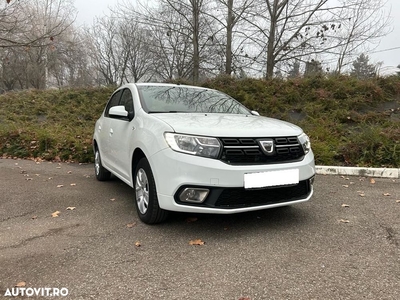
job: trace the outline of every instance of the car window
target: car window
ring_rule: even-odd
[[[121,97],[122,90],[120,90],[113,94],[107,105],[105,112],[105,117],[109,117],[109,111],[111,107],[119,105],[119,104]]]
[[[249,110],[233,98],[221,92],[215,90],[178,86],[162,86],[142,85],[138,87],[141,97],[142,105],[146,112],[151,113],[170,113],[183,112],[188,113],[192,112],[203,113],[219,113],[242,114],[250,114]]]
[[[124,89],[120,100],[119,105],[123,105],[128,112],[132,114],[133,114],[134,110],[132,93],[131,92],[129,89]]]

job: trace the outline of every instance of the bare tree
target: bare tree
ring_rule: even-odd
[[[353,59],[362,52],[367,52],[369,46],[371,46],[375,43],[382,37],[386,35],[390,32],[390,21],[388,13],[384,9],[387,1],[375,0],[341,0],[342,4],[344,8],[339,11],[339,15],[337,17],[340,21],[337,31],[338,48],[333,51],[336,52],[337,61],[336,72],[338,74],[342,73],[343,68],[350,64]]]
[[[292,1],[284,0],[260,0],[258,13],[246,21],[251,25],[255,43],[262,49],[266,50],[266,77],[272,77],[274,73],[274,69],[277,63],[284,62],[297,58],[306,57],[313,53],[317,54],[327,50],[324,46],[326,39],[326,31],[331,29],[327,24],[332,23],[332,15],[328,12],[337,8],[327,6],[328,0],[296,0]]]
[[[61,87],[65,86],[76,87],[89,86],[94,84],[94,66],[90,58],[88,50],[90,47],[90,39],[87,38],[81,30],[70,27],[58,40],[56,46],[51,49],[48,54],[48,72],[50,84],[54,86]]]
[[[67,28],[73,24],[76,14],[72,0],[27,0],[25,1],[9,1],[0,4],[0,47],[31,46],[37,46],[41,47],[45,44],[49,44]]]
[[[120,85],[125,77],[125,69],[126,71],[128,57],[127,50],[123,48],[122,42],[120,36],[120,29],[119,24],[114,16],[106,16],[101,18],[97,18],[93,26],[90,31],[92,38],[93,49],[92,50],[92,58],[95,60],[97,68],[104,80],[104,84],[109,85]]]
[[[149,80],[153,77],[154,63],[154,54],[152,51],[152,34],[136,22],[125,15],[124,17],[120,19],[120,37],[122,42],[122,46],[127,52],[127,58],[125,72],[124,76],[126,81],[132,81],[137,82],[144,78],[145,80]]]
[[[240,62],[241,58],[246,57],[244,53],[243,46],[247,39],[245,31],[245,28],[238,28],[245,18],[249,16],[250,10],[255,9],[255,0],[215,0],[214,9],[207,11],[203,11],[203,13],[215,20],[216,25],[215,28],[208,28],[210,33],[209,39],[220,47],[220,49],[215,49],[216,52],[221,51],[223,52],[224,60],[224,73],[230,75],[232,74],[235,63],[237,64],[236,69],[241,69],[242,65]]]
[[[372,39],[380,37],[386,33],[387,22],[384,18],[381,22],[376,22],[381,16],[378,9],[383,7],[383,0],[361,0],[339,1],[334,2],[326,0],[259,0],[259,11],[250,18],[245,18],[249,25],[249,35],[259,49],[265,51],[266,77],[273,77],[274,69],[279,63],[284,64],[290,61],[301,61],[305,62],[315,59],[319,60],[327,54],[331,58],[340,52],[340,62],[357,48],[364,45]],[[371,12],[375,10],[377,19],[373,18]]]
[[[202,33],[202,13],[205,9],[205,0],[188,0],[188,2],[184,1],[176,0],[161,0],[162,5],[170,7],[173,11],[181,16],[185,22],[184,24],[188,26],[191,38],[192,44],[192,78],[193,82],[198,82],[200,73],[200,65],[201,59],[200,57]]]
[[[193,67],[191,51],[192,42],[190,36],[190,31],[184,22],[182,15],[178,14],[169,7],[162,7],[158,16],[158,20],[166,20],[161,23],[162,25],[156,23],[150,26],[154,43],[153,53],[156,61],[155,67],[156,75],[165,80],[170,80],[178,78],[186,79],[191,78]],[[166,22],[167,18],[170,22]]]
[[[133,19],[142,24],[147,34],[150,33],[149,40],[151,40],[154,56],[157,62],[155,70],[158,75],[163,79],[182,78],[197,82],[201,76],[206,75],[213,67],[209,62],[213,59],[210,49],[215,45],[211,42],[212,36],[211,31],[213,20],[203,13],[206,9],[211,0],[191,0],[187,1],[169,0],[160,0],[156,3],[154,2],[145,4],[139,2],[135,5],[130,5],[128,2],[125,7],[130,11]]]
[[[75,11],[70,1],[52,0],[27,0],[24,2],[11,2],[10,6],[4,8],[3,15],[0,15],[0,47],[7,60],[3,60],[2,69],[3,76],[1,79],[5,89],[24,88],[46,88],[48,77],[48,56],[57,46],[60,38],[64,33],[70,27],[74,17]]]

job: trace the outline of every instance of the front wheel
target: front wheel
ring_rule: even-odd
[[[168,212],[160,208],[159,206],[156,189],[155,182],[150,166],[146,158],[142,158],[139,162],[136,168],[135,173],[134,179],[135,197],[135,204],[139,218],[146,224],[154,224],[159,223],[163,221],[167,218]]]

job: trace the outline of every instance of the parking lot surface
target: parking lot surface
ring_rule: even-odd
[[[42,299],[46,296],[8,296],[12,289],[23,288],[31,293],[35,289],[43,294],[43,288],[59,289],[69,293],[61,299],[301,299],[400,299],[400,180],[338,176],[316,176],[314,197],[308,202],[288,207],[235,215],[208,215],[172,214],[165,223],[151,226],[141,223],[136,214],[133,202],[133,190],[117,179],[106,182],[97,182],[94,176],[93,165],[41,162],[22,160],[0,159],[0,298],[19,299]]]

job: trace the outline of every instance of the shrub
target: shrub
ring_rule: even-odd
[[[229,76],[220,76],[214,79],[204,82],[203,86],[223,91],[237,99],[252,110],[256,110],[262,115],[283,119],[301,126],[310,137],[317,164],[330,165],[344,165],[382,167],[400,167],[400,78],[395,76],[361,81],[348,76],[301,78],[287,80],[279,79],[264,80],[260,79],[235,79]],[[0,95],[0,155],[15,157],[72,160],[82,162],[93,162],[93,155],[91,147],[94,124],[101,113],[108,99],[115,87],[91,88],[41,91],[35,90],[7,93]]]

